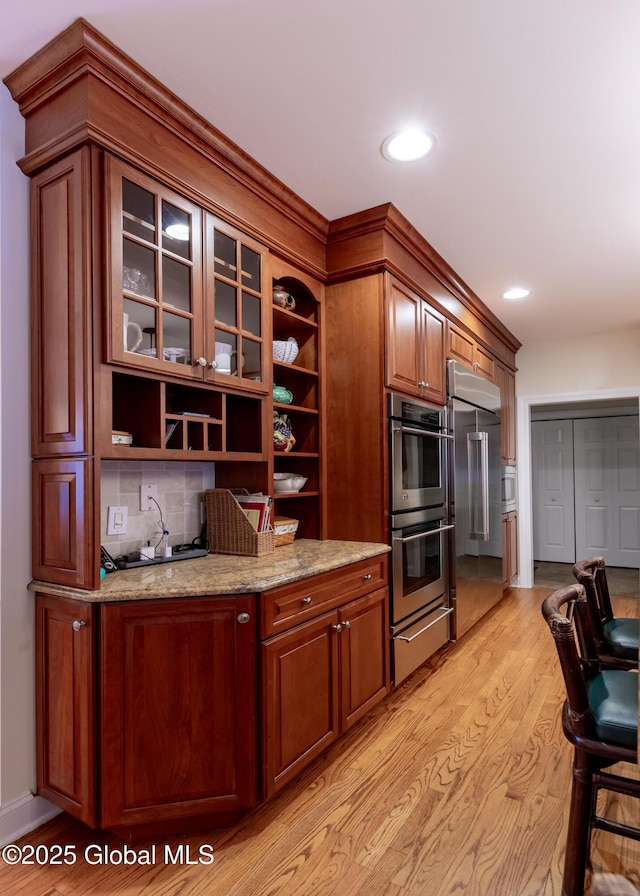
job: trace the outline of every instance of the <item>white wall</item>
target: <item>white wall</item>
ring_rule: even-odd
[[[594,392],[607,389],[620,389],[627,386],[636,391],[640,386],[640,320],[637,328],[605,333],[594,337],[556,340],[551,336],[543,345],[525,346],[517,353],[516,396],[547,395],[571,392]],[[606,321],[606,300],[603,300],[602,318]]]
[[[597,336],[558,340],[551,338],[542,345],[524,346],[517,355],[516,393],[517,403],[518,518],[519,573],[517,584],[529,588],[533,583],[533,557],[530,419],[532,406],[570,401],[633,399],[637,408],[640,397],[640,322],[637,327],[613,332],[603,332]],[[606,322],[606,300],[603,300],[602,320]]]
[[[50,804],[32,795],[36,782],[35,758],[34,641],[34,597],[25,587],[30,579],[30,541],[29,324],[29,264],[28,181],[15,164],[24,153],[24,122],[6,87],[0,83],[0,421],[0,816],[0,842],[5,842],[39,823],[53,812]]]

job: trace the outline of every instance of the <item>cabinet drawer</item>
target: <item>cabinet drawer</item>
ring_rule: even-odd
[[[284,586],[265,592],[261,595],[261,638],[265,639],[357,597],[384,586],[387,581],[387,558],[385,553],[376,557],[361,561]]]

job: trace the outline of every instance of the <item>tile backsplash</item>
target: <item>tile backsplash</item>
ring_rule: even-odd
[[[172,546],[190,542],[199,535],[204,521],[202,504],[205,490],[214,487],[215,479],[214,464],[193,462],[103,461],[101,465],[101,512],[100,531],[101,543],[113,557],[135,551],[148,541],[154,546],[161,538],[160,514],[158,510],[141,512],[140,507],[140,485],[157,484],[158,500],[166,528],[169,532],[168,544]],[[127,533],[119,536],[106,536],[108,507],[113,505],[128,507]]]

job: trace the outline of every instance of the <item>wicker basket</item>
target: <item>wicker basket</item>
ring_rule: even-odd
[[[255,556],[260,556],[274,552],[275,547],[273,530],[260,533],[256,531],[231,492],[226,489],[205,490],[205,498],[207,522],[207,537],[211,547],[211,552]]]
[[[295,519],[283,517],[276,517],[274,520],[274,542],[276,547],[292,543],[295,539],[299,522]]]

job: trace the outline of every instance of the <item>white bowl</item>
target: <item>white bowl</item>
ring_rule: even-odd
[[[307,478],[296,474],[288,473],[274,473],[274,490],[276,493],[299,492],[307,482]]]

